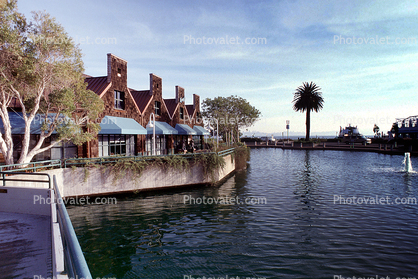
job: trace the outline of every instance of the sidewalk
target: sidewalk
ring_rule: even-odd
[[[44,278],[52,277],[52,259],[51,236],[51,221],[49,216],[44,216],[28,214],[4,212],[0,212],[0,273],[2,278],[34,278],[35,274]]]

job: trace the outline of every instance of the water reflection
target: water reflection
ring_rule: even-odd
[[[370,205],[356,206],[333,203],[333,195],[352,196],[402,196],[418,197],[418,175],[405,175],[398,171],[402,158],[378,154],[346,152],[261,149],[252,151],[250,167],[247,171],[238,173],[219,187],[204,187],[138,195],[134,197],[119,198],[117,205],[100,206],[96,205],[69,207],[69,212],[94,277],[141,278],[182,278],[186,274],[195,276],[229,276],[279,278],[332,278],[333,274],[340,274],[345,277],[384,274],[393,278],[402,275],[412,275],[416,271],[418,236],[415,232],[418,228],[418,206],[405,205],[393,206]],[[194,198],[211,197],[239,196],[242,200],[248,197],[267,197],[268,203],[263,205],[239,204],[235,205],[199,204],[184,204],[184,195],[189,195]]]

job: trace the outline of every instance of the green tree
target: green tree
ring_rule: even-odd
[[[261,113],[247,101],[241,97],[235,96],[224,97],[220,96],[213,99],[207,98],[202,103],[202,116],[212,125],[216,125],[216,121],[218,121],[219,127],[219,133],[225,140],[228,133],[232,132],[234,135],[234,141],[239,141],[240,129],[252,126],[260,117]]]
[[[8,113],[11,109],[12,102],[20,105],[25,125],[25,130],[22,142],[22,149],[17,163],[29,163],[36,154],[46,151],[61,141],[69,140],[78,145],[93,139],[101,127],[88,119],[97,119],[98,115],[104,110],[103,102],[94,92],[87,90],[83,75],[84,71],[81,52],[59,23],[47,13],[41,12],[33,13],[33,22],[28,23],[25,17],[17,11],[17,0],[8,0],[6,4],[0,8],[0,116],[3,122],[4,132],[0,138],[0,148],[7,164],[13,164],[13,144],[10,121]],[[42,130],[35,144],[31,144],[30,125],[38,114],[43,115]],[[52,144],[45,144],[45,140],[52,135],[54,131],[58,134]],[[67,120],[76,118],[76,122]]]
[[[319,112],[323,107],[324,100],[320,91],[322,89],[314,83],[303,82],[303,85],[297,88],[294,94],[293,104],[293,108],[295,111],[306,112],[306,140],[309,141],[310,133],[310,112],[312,111]]]

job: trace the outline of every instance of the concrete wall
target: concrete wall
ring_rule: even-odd
[[[67,197],[93,195],[106,195],[114,193],[150,190],[200,184],[209,184],[213,182],[211,177],[205,177],[203,169],[201,165],[195,165],[188,170],[182,171],[174,169],[165,170],[160,167],[149,167],[144,170],[139,177],[129,171],[117,176],[121,177],[116,180],[109,167],[103,166],[102,167],[78,168],[57,169],[44,171],[52,176],[55,175],[57,179],[57,183],[62,197]],[[215,173],[215,182],[220,181],[235,170],[235,161],[230,155],[224,156],[225,164],[224,168]],[[47,184],[39,183],[27,183],[27,187],[44,188],[48,187]],[[7,182],[6,186],[19,186],[14,182]],[[20,178],[33,179],[33,177],[23,175],[19,175]]]

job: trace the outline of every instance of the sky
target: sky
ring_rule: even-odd
[[[201,99],[235,95],[243,97],[261,112],[261,119],[243,132],[248,135],[255,134],[281,135],[286,129],[286,120],[290,120],[290,135],[302,135],[305,130],[305,114],[293,110],[292,101],[295,90],[305,82],[314,82],[320,87],[324,100],[324,108],[318,113],[311,113],[311,136],[335,136],[341,126],[354,125],[365,135],[372,135],[375,123],[386,133],[397,119],[418,114],[417,82],[418,54],[418,1],[368,1],[303,0],[283,1],[143,1],[75,0],[71,1],[51,0],[18,0],[19,12],[31,19],[31,11],[46,11],[54,17],[81,48],[86,74],[93,76],[106,76],[107,53],[112,53],[128,61],[128,87],[140,90],[149,89],[149,73],[153,73],[163,78],[163,98],[174,98],[176,85],[185,87],[186,103],[192,103],[192,94],[198,94]]]

